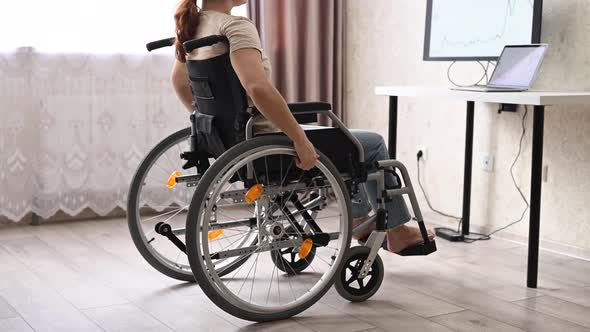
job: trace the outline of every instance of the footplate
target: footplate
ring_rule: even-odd
[[[409,247],[397,253],[398,255],[403,256],[424,256],[428,255],[437,251],[436,242],[433,240],[415,246]]]

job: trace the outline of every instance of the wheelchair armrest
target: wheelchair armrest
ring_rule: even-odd
[[[288,106],[292,113],[310,112],[319,113],[333,110],[332,109],[332,105],[328,103],[318,102],[299,102],[297,103],[289,103]]]
[[[303,124],[312,123],[317,122],[317,114],[329,112],[332,110],[331,104],[327,103],[317,102],[300,102],[298,103],[289,103],[288,106],[290,110],[296,119],[298,123]],[[261,114],[256,107],[254,105],[247,110],[253,116]]]

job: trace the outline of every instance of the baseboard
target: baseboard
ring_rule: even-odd
[[[55,222],[81,221],[86,220],[98,220],[118,218],[126,218],[126,211],[122,209],[117,207],[106,215],[102,217],[89,208],[84,209],[78,214],[74,216],[69,215],[60,210],[54,215],[47,219],[37,218],[40,224]],[[19,225],[25,225],[32,224],[34,219],[32,214],[30,213],[17,222],[12,221],[5,217],[0,216],[0,225],[4,225],[11,226],[16,224]]]
[[[540,240],[540,250],[562,255],[583,260],[590,261],[590,248],[583,248],[566,244],[555,242],[554,241]],[[458,223],[457,221],[445,218],[431,212],[423,212],[424,216],[427,221],[429,227],[439,226],[456,228]],[[528,237],[513,233],[508,230],[496,233],[492,237],[528,246]],[[472,224],[470,227],[471,231],[485,234],[493,231],[490,228],[477,226]]]

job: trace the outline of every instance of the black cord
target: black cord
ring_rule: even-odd
[[[494,67],[494,72],[497,65],[494,61],[488,61],[486,68],[486,77],[487,85],[489,82],[491,77],[488,77],[490,68],[489,69],[490,65],[493,65]],[[493,70],[492,73],[493,75]]]
[[[481,66],[483,70],[483,74],[482,76],[476,83],[467,85],[463,85],[459,84],[454,81],[453,80],[451,76],[451,70],[453,67],[457,62],[458,61],[453,61],[449,66],[447,70],[447,77],[450,83],[457,87],[463,88],[470,87],[480,84],[485,78],[487,84],[488,81],[489,83],[489,76],[488,74],[491,61],[488,61],[486,66],[481,61],[477,61],[477,63]]]
[[[523,116],[521,125],[522,127],[522,131],[519,143],[518,152],[510,168],[511,179],[514,185],[520,195],[526,206],[519,219],[505,226],[486,234],[471,232],[470,234],[479,236],[479,238],[464,237],[464,242],[471,243],[478,241],[485,241],[490,240],[492,235],[508,228],[522,221],[530,206],[530,205],[525,195],[516,180],[514,173],[514,168],[522,153],[522,149],[524,138],[526,134],[526,119],[528,112],[528,107],[525,105],[525,111]],[[436,213],[442,216],[457,220],[458,224],[457,233],[461,233],[462,218],[451,215],[440,211],[434,208],[431,204],[427,194],[421,182],[420,161],[423,156],[419,151],[417,158],[417,177],[419,186],[425,198],[427,204],[430,209]]]
[[[445,213],[433,207],[423,186],[421,181],[420,160],[422,156],[419,152],[417,160],[417,177],[419,186],[425,198],[427,204],[430,209],[434,212],[442,216],[449,218],[454,219],[458,221],[458,233],[462,222],[462,218]]]
[[[471,243],[476,241],[487,240],[491,239],[491,236],[516,224],[521,222],[524,218],[524,217],[530,206],[530,205],[525,195],[515,179],[514,168],[519,159],[522,152],[522,147],[524,139],[526,132],[526,119],[528,112],[528,108],[529,107],[525,106],[525,111],[523,116],[521,125],[522,127],[522,131],[520,139],[518,152],[510,168],[510,172],[513,184],[517,190],[526,206],[525,207],[519,219],[505,226],[495,230],[488,234],[482,234],[472,233],[478,235],[482,236],[479,238],[465,238],[466,242]]]

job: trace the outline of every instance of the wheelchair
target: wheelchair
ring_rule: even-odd
[[[331,105],[326,103],[294,103],[287,106],[301,125],[316,123],[320,115],[332,120],[332,127],[304,126],[307,135],[318,151],[319,159],[315,168],[305,171],[295,167],[293,144],[284,134],[257,130],[257,123],[263,116],[253,107],[249,106],[247,96],[231,65],[229,53],[205,60],[186,60],[196,111],[190,115],[191,126],[173,134],[158,144],[140,165],[131,183],[128,204],[128,224],[134,243],[145,260],[163,274],[179,280],[197,282],[209,299],[226,312],[241,319],[256,321],[269,321],[289,318],[311,307],[334,285],[339,295],[352,302],[366,301],[378,291],[384,276],[384,267],[378,252],[385,244],[387,215],[384,205],[395,195],[407,195],[424,242],[399,253],[404,256],[427,255],[436,251],[436,243],[429,239],[407,169],[397,160],[387,160],[366,166],[363,147],[331,110]],[[366,181],[376,181],[379,192],[379,208],[369,219],[353,228],[351,217],[351,197]],[[230,44],[225,36],[211,36],[182,44],[186,52],[220,43]],[[350,248],[351,235],[366,229],[373,222],[377,227],[361,245]],[[174,37],[147,44],[148,51],[174,45]],[[384,173],[392,173],[400,180],[397,188],[384,188]]]

